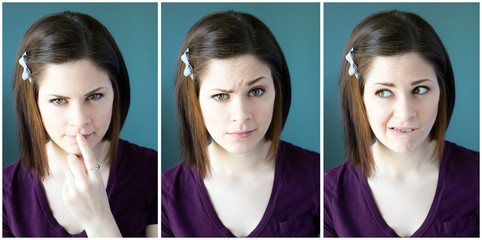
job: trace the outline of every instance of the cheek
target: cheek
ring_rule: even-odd
[[[226,111],[222,111],[222,109],[218,108],[220,107],[213,104],[210,104],[209,101],[203,100],[200,99],[199,102],[204,123],[209,132],[210,131],[218,129],[220,129],[213,126],[219,126],[225,125],[221,122],[223,122],[224,116]],[[212,126],[214,127],[212,129],[211,126]]]
[[[258,116],[258,121],[262,122],[261,123],[269,125],[271,122],[273,114],[274,108],[274,97],[272,100],[270,99],[259,104],[253,104],[256,112],[255,115]]]
[[[60,123],[64,120],[64,116],[61,112],[56,110],[54,107],[43,104],[38,104],[39,111],[41,119],[45,129],[48,131],[50,131],[56,128],[61,125]]]
[[[109,99],[109,101],[106,101],[105,104],[102,104],[98,106],[92,111],[93,117],[97,120],[98,124],[100,124],[108,128],[110,124],[112,118],[113,106],[113,99]]]
[[[423,114],[423,117],[425,121],[430,122],[435,122],[436,116],[437,118],[438,108],[438,99],[435,99],[431,101],[426,102],[428,103],[423,104],[422,109],[419,110],[419,112]]]

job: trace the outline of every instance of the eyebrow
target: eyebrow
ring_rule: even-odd
[[[414,86],[422,83],[428,81],[432,81],[429,79],[420,79],[422,80],[418,80],[411,83],[412,86]],[[395,87],[395,84],[393,83],[389,83],[379,82],[374,84],[375,85],[381,85],[389,87]]]
[[[249,82],[248,82],[247,86],[251,86],[258,82],[259,81],[263,79],[266,79],[266,77],[262,76],[260,77],[259,77]],[[225,93],[232,93],[235,91],[233,90],[217,89],[212,89],[218,91]]]
[[[91,91],[84,95],[84,96],[88,96],[104,88],[107,88],[105,87],[100,87],[98,88],[97,88]],[[69,99],[71,98],[65,96],[54,94],[49,94],[45,96],[52,96],[56,98],[60,98]]]

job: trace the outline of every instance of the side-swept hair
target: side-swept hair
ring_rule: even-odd
[[[106,71],[113,87],[114,95],[112,117],[109,127],[103,140],[110,140],[109,157],[109,165],[114,161],[117,151],[119,134],[127,115],[130,103],[130,90],[128,73],[121,53],[115,41],[109,32],[100,22],[89,16],[81,13],[65,12],[46,16],[36,21],[26,32],[19,47],[15,60],[13,87],[14,102],[16,111],[20,149],[22,164],[28,171],[32,170],[41,180],[49,175],[45,144],[49,141],[49,137],[43,125],[37,103],[39,87],[46,64],[60,64],[85,59],[91,61],[97,66]],[[32,83],[22,79],[23,68],[17,62],[25,51],[27,55],[27,64],[31,72]]]
[[[346,149],[346,153],[354,166],[360,166],[365,175],[370,176],[374,168],[374,162],[371,150],[372,143],[375,137],[369,124],[363,100],[363,94],[366,76],[369,70],[373,58],[377,56],[392,56],[407,53],[416,53],[432,65],[435,71],[440,89],[440,96],[437,117],[429,135],[430,139],[435,140],[436,144],[432,157],[436,159],[442,156],[445,138],[445,134],[449,124],[455,103],[455,92],[454,75],[448,54],[441,40],[430,24],[416,14],[394,11],[381,12],[370,15],[355,27],[348,40],[343,53],[343,60],[341,65],[340,86],[340,93],[341,109],[344,127],[344,138]],[[349,76],[349,70],[350,65],[345,59],[345,55],[353,48],[353,58],[357,66],[358,80],[355,75]]]
[[[252,55],[264,63],[270,68],[276,93],[272,120],[264,139],[272,142],[266,158],[271,159],[276,157],[279,145],[281,132],[288,116],[291,100],[291,94],[290,75],[284,55],[274,36],[265,24],[250,14],[229,11],[209,14],[194,24],[188,32],[182,44],[178,57],[175,87],[182,155],[186,157],[188,165],[196,168],[201,177],[205,177],[210,168],[207,152],[207,148],[210,137],[204,123],[198,99],[200,86],[202,81],[201,77],[210,59],[225,59],[237,57],[243,55]],[[187,48],[189,48],[189,61],[193,69],[193,79],[189,76],[185,77],[183,73],[185,65],[180,58]]]

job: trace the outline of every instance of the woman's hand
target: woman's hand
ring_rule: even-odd
[[[105,187],[102,176],[97,166],[97,162],[93,153],[82,134],[77,134],[76,140],[81,152],[80,158],[73,154],[69,154],[68,159],[68,163],[70,170],[65,173],[65,180],[63,188],[63,200],[69,212],[84,228],[89,237],[120,237],[121,235],[117,225],[111,212]]]

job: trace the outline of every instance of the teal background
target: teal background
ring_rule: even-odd
[[[371,4],[363,3],[324,3],[324,10],[324,118],[324,167],[325,171],[341,163],[345,160],[344,152],[343,133],[338,95],[338,84],[341,62],[344,57],[343,49],[350,34],[356,25],[369,15],[379,11],[396,9],[415,13],[425,19],[437,32],[448,52],[455,75],[456,93],[456,102],[450,124],[447,132],[446,139],[464,147],[479,151],[479,3],[375,3]]]
[[[181,158],[179,149],[177,120],[174,95],[174,82],[177,57],[182,42],[190,27],[201,18],[211,12],[234,10],[249,13],[257,17],[269,27],[278,41],[285,55],[290,72],[292,84],[292,102],[289,116],[281,137],[284,140],[305,148],[319,152],[320,144],[320,3],[224,3],[220,4],[210,3],[161,3],[161,29],[162,39],[161,43],[162,81],[161,85],[162,93],[161,117],[162,121],[162,141],[161,145],[162,153],[162,171],[180,162]]]
[[[158,95],[157,86],[158,72],[157,55],[158,49],[157,40],[158,32],[157,3],[66,3],[3,3],[3,71],[2,75],[3,99],[3,166],[19,159],[16,122],[12,99],[13,64],[17,63],[15,56],[21,40],[28,28],[38,19],[48,14],[69,10],[88,14],[100,21],[110,31],[117,43],[122,53],[130,76],[131,94],[131,103],[128,115],[121,133],[121,138],[137,144],[157,150],[158,146],[157,141],[158,137],[157,124]]]

